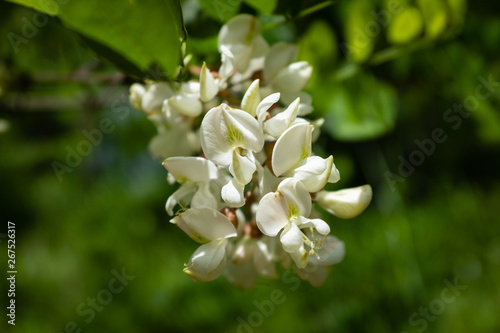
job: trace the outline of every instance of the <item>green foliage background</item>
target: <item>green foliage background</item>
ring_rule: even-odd
[[[494,1],[400,1],[401,12],[391,15],[386,24],[375,16],[389,10],[390,1],[260,1],[256,0],[182,1],[183,21],[175,1],[59,1],[60,7],[42,26],[25,27],[49,1],[20,1],[30,8],[0,1],[0,136],[1,232],[6,232],[7,221],[16,222],[16,327],[9,326],[3,313],[0,327],[7,332],[64,332],[71,321],[83,332],[238,332],[239,318],[247,322],[274,290],[279,289],[285,297],[253,332],[500,332],[500,229],[499,220],[500,184],[500,86],[467,117],[451,122],[444,118],[448,110],[474,96],[482,78],[500,82],[500,6]],[[239,12],[258,14],[268,42],[289,41],[300,44],[300,58],[311,62],[315,70],[307,90],[312,94],[316,117],[327,119],[316,152],[332,154],[343,178],[332,189],[371,183],[375,198],[366,212],[352,221],[327,217],[333,233],[346,242],[347,256],[334,270],[324,286],[316,289],[296,280],[260,280],[255,290],[241,291],[229,286],[223,278],[211,283],[194,283],[180,270],[197,245],[171,224],[163,206],[173,189],[166,181],[166,171],[145,149],[156,129],[127,103],[129,85],[141,77],[172,79],[181,58],[181,42],[187,29],[187,52],[194,54],[193,63],[219,64],[216,35],[222,23]],[[55,161],[66,164],[67,149],[76,149],[85,138],[84,132],[99,128],[102,119],[109,119],[114,127],[60,182],[51,165]],[[108,287],[114,269],[136,277],[87,323],[76,311],[79,305]],[[441,128],[447,139],[408,176],[388,182],[388,174],[401,177],[399,156],[406,160],[418,148],[414,140],[430,139],[435,128]],[[418,324],[420,308],[428,308],[455,279],[467,288],[434,317]],[[6,239],[1,239],[1,270],[7,267]],[[25,39],[14,47],[11,33]],[[6,294],[6,279],[0,280],[2,294]]]

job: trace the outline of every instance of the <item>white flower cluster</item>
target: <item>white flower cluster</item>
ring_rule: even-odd
[[[260,276],[277,279],[277,263],[286,269],[293,267],[298,276],[316,286],[321,285],[327,277],[330,266],[341,261],[345,255],[344,243],[330,234],[330,227],[313,208],[314,202],[340,218],[352,218],[361,213],[371,201],[372,191],[369,185],[332,192],[323,191],[325,184],[339,182],[340,176],[331,156],[325,159],[312,154],[311,146],[318,135],[322,120],[311,122],[302,117],[312,111],[310,95],[302,91],[310,77],[313,68],[306,62],[296,61],[298,46],[280,42],[270,47],[261,35],[258,21],[252,16],[244,14],[236,17],[223,26],[219,34],[218,44],[221,55],[221,65],[217,73],[210,72],[204,63],[199,73],[199,80],[183,83],[178,86],[167,83],[134,84],[131,88],[131,102],[137,108],[145,112],[158,127],[159,134],[151,141],[150,148],[156,156],[166,157],[163,164],[168,171],[168,180],[182,186],[167,199],[166,211],[174,217],[171,221],[195,241],[202,244],[191,257],[184,270],[191,278],[202,281],[214,280],[224,273],[230,282],[242,288],[252,287]]]

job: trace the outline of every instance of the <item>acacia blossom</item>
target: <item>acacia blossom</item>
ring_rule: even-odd
[[[325,158],[313,154],[312,146],[319,134],[323,119],[313,121],[303,118],[313,111],[311,96],[303,91],[312,74],[312,67],[306,62],[297,60],[297,45],[280,42],[270,46],[262,36],[258,20],[251,15],[245,14],[235,17],[222,27],[218,37],[218,48],[221,54],[221,63],[216,72],[204,63],[191,72],[200,75],[185,83],[148,82],[144,85],[136,83],[130,87],[130,99],[133,106],[144,112],[158,128],[158,135],[149,143],[153,155],[163,158],[169,182],[181,185],[166,201],[166,212],[174,218],[170,220],[195,241],[201,244],[185,265],[184,272],[194,280],[211,281],[224,274],[230,283],[241,288],[252,288],[260,277],[275,279],[279,277],[277,266],[294,270],[299,277],[316,287],[324,283],[330,271],[329,267],[342,261],[345,253],[345,244],[331,233],[331,228],[314,209],[315,205],[340,218],[353,218],[366,209],[373,197],[370,185],[335,191],[324,191],[325,184],[339,182],[340,174],[331,155]]]

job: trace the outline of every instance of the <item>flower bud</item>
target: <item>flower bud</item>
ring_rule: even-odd
[[[331,192],[325,191],[321,191],[316,194],[315,200],[319,205],[330,213],[340,218],[347,219],[354,218],[363,212],[368,206],[372,198],[372,189],[370,185],[364,185],[359,187],[340,190]]]
[[[210,71],[207,68],[205,63],[203,63],[200,75],[200,97],[203,102],[208,102],[216,96],[218,92],[218,87],[216,82]]]

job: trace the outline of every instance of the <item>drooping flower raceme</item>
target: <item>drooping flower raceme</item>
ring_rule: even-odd
[[[269,46],[261,34],[258,19],[246,14],[236,17],[223,26],[219,34],[218,47],[221,54],[221,64],[216,73],[204,63],[190,72],[199,74],[198,78],[182,83],[148,82],[144,85],[136,83],[130,87],[130,103],[146,114],[157,127],[158,135],[149,143],[153,155],[164,158],[163,164],[168,172],[168,181],[181,185],[166,201],[166,212],[174,218],[170,220],[195,241],[201,244],[188,261],[183,271],[194,280],[211,281],[224,274],[229,282],[240,288],[249,288],[255,285],[259,277],[278,278],[277,264],[286,269],[292,268],[298,276],[316,286],[324,283],[330,270],[329,266],[339,263],[345,255],[345,244],[331,233],[331,228],[314,209],[315,205],[340,218],[353,218],[365,210],[371,201],[372,191],[370,185],[335,191],[324,191],[325,184],[339,182],[340,176],[332,155],[326,158],[314,155],[312,145],[319,133],[323,119],[312,121],[305,118],[312,110],[311,96],[303,91],[311,75],[312,68],[307,62],[297,61],[297,45],[280,43]]]

